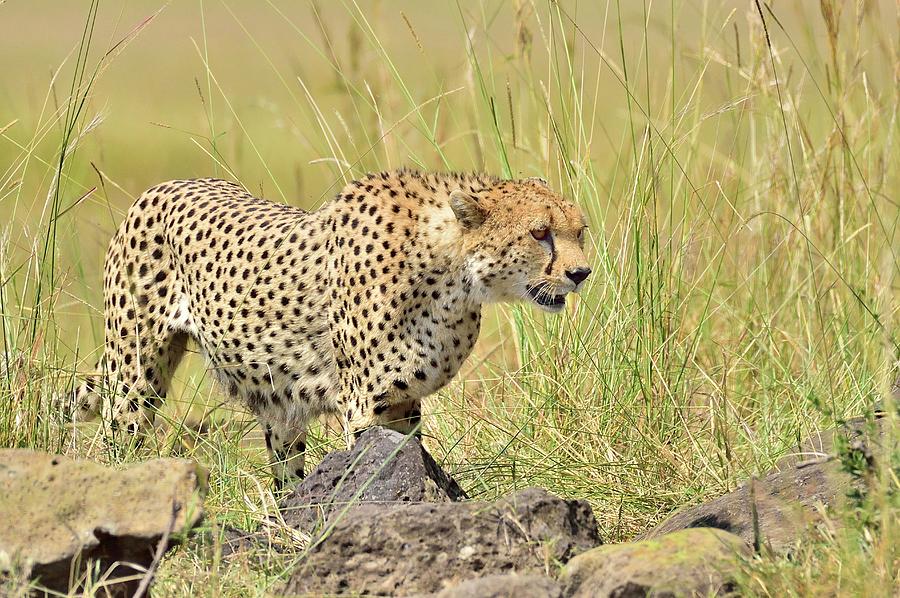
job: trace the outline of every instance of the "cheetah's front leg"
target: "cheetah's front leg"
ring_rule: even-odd
[[[306,441],[307,433],[306,424],[295,426],[287,424],[279,418],[268,418],[261,416],[257,418],[264,430],[266,444],[275,481],[275,489],[290,488],[300,482],[304,476]]]
[[[347,412],[347,430],[357,439],[368,427],[381,426],[406,434],[414,434],[421,437],[421,411],[420,400],[412,400],[406,402],[388,405],[376,401],[372,402],[361,401],[353,405],[357,408],[350,408]]]
[[[376,415],[375,425],[380,425],[397,431],[407,435],[413,433],[417,436],[421,437],[421,405],[420,400],[412,400],[405,402],[392,405],[382,412]]]

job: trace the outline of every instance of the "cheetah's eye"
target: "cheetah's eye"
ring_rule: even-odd
[[[533,238],[540,241],[546,240],[548,237],[550,232],[549,227],[544,226],[539,228],[533,229],[531,231]]]

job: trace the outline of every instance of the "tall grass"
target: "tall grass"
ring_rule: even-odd
[[[186,454],[214,471],[209,508],[216,523],[256,526],[273,511],[259,432],[239,406],[225,404],[194,358],[163,410],[157,442],[112,454],[92,427],[73,433],[48,400],[92,367],[102,335],[100,272],[104,246],[134,195],[157,181],[181,176],[227,176],[270,198],[315,208],[356,175],[403,165],[432,169],[484,170],[505,176],[541,175],[581,205],[589,217],[593,274],[583,295],[560,317],[546,317],[525,306],[489,308],[481,341],[458,379],[427,404],[426,444],[472,495],[487,498],[530,484],[591,501],[606,541],[627,540],[677,508],[730,490],[750,475],[764,471],[810,433],[872,409],[897,374],[898,170],[900,67],[897,7],[889,2],[795,4],[677,2],[482,2],[451,5],[343,1],[303,6],[272,1],[253,7],[227,2],[180,3],[157,13],[157,3],[142,2],[119,9],[93,2],[68,54],[54,39],[31,43],[58,48],[51,77],[28,75],[29,63],[3,65],[24,81],[0,105],[0,215],[6,221],[0,251],[0,325],[4,351],[0,392],[0,445],[30,447],[125,462],[157,454]],[[888,596],[897,584],[896,470],[887,470],[870,506],[883,522],[805,545],[796,561],[765,560],[748,568],[747,589],[769,595],[851,592],[870,585]],[[174,554],[163,568],[161,591],[223,594],[265,591],[286,572],[289,560],[219,569],[215,554],[197,549]],[[68,8],[44,6],[28,17],[7,5],[0,12],[26,32],[36,18],[63,19]],[[342,442],[333,423],[315,428],[312,461]]]

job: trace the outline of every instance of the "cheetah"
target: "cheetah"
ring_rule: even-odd
[[[482,304],[523,300],[551,313],[563,310],[568,293],[580,290],[591,271],[584,253],[585,219],[578,207],[550,189],[543,179],[502,180],[485,174],[427,173],[406,169],[369,175],[350,183],[322,208],[311,212],[254,197],[236,183],[213,179],[167,181],[148,190],[132,205],[109,245],[104,266],[105,345],[95,376],[86,378],[73,396],[79,414],[102,414],[114,429],[134,434],[152,422],[190,339],[200,346],[208,366],[227,394],[242,401],[262,426],[277,488],[303,477],[307,424],[318,415],[337,414],[349,435],[378,424],[406,433],[418,432],[421,415],[420,401],[449,383],[471,351],[479,334]]]

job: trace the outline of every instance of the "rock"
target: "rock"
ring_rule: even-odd
[[[760,542],[778,553],[789,550],[808,527],[822,521],[821,507],[831,510],[841,504],[851,486],[852,480],[850,475],[842,471],[840,461],[834,457],[834,432],[817,436],[803,443],[798,455],[792,455],[779,462],[780,471],[774,471],[758,479],[749,481],[734,491],[700,505],[681,510],[642,537],[655,538],[674,531],[698,527],[713,527],[734,533],[751,545],[755,545],[753,504],[757,512]],[[869,455],[879,452],[884,420],[876,420],[877,433],[875,440],[867,434],[866,427],[861,419],[848,421],[850,440],[854,447]]]
[[[435,598],[563,598],[562,589],[558,582],[546,576],[530,575],[506,574],[508,575],[491,575],[466,581],[456,586],[431,595]]]
[[[331,452],[283,501],[280,506],[285,523],[297,529],[310,532],[318,525],[329,520],[330,516],[356,504],[371,502],[378,503],[443,502],[464,499],[466,495],[456,482],[440,468],[418,439],[384,428],[377,427],[366,430],[356,442],[352,450]]]
[[[740,557],[750,556],[751,552],[745,542],[735,535],[717,529],[697,528],[673,533],[658,539],[625,544],[601,546],[577,556],[566,565],[560,577],[566,595],[575,598],[609,598],[699,596],[719,595],[732,590],[733,576],[738,569]]]
[[[262,534],[258,533],[248,532],[231,526],[227,526],[223,529],[218,530],[218,538],[215,538],[212,533],[207,534],[203,539],[210,545],[215,545],[217,539],[220,549],[220,556],[225,562],[236,555],[247,552],[262,546],[261,540]]]
[[[62,592],[69,592],[70,568],[75,560],[81,568],[73,572],[80,576],[89,561],[99,561],[101,572],[114,566],[110,579],[144,571],[151,563],[161,539],[171,531],[174,535],[167,538],[168,547],[176,542],[178,534],[195,526],[203,517],[202,500],[206,486],[206,472],[189,460],[159,459],[134,465],[124,470],[114,470],[89,461],[75,461],[65,457],[26,450],[0,450],[0,538],[0,574],[13,568],[47,588]],[[134,581],[111,588],[113,593],[131,595],[138,582]]]
[[[285,594],[333,594],[342,593],[402,595],[436,592],[479,576],[511,573],[542,574],[575,555],[601,543],[593,513],[586,501],[564,501],[541,489],[529,488],[492,502],[475,501],[411,504],[363,504],[335,518],[300,563],[287,584]]]
[[[809,438],[798,444],[794,450],[783,457],[776,464],[775,470],[780,471],[787,471],[798,466],[802,467],[814,464],[818,461],[823,461],[836,458],[837,454],[836,442],[841,438],[846,438],[853,448],[862,450],[871,457],[874,451],[879,452],[884,431],[883,426],[883,418],[879,417],[875,420],[875,426],[877,430],[876,438],[869,439],[869,423],[865,417],[856,417],[848,420],[840,427],[812,434]]]

